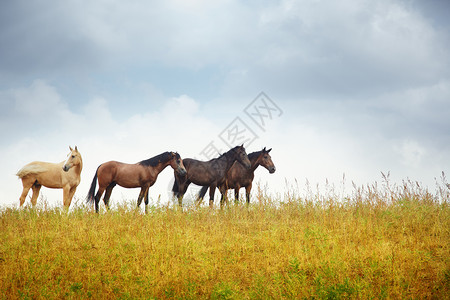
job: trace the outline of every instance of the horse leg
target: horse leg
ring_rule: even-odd
[[[20,206],[22,206],[24,204],[26,197],[27,196],[29,191],[32,187],[34,183],[34,181],[32,181],[22,178],[23,190],[21,195],[19,199],[20,201]]]
[[[144,196],[145,196],[145,190],[147,190],[143,187],[142,187],[139,195],[137,201],[137,207],[139,208],[140,205],[142,201]]]
[[[210,192],[209,196],[210,194],[209,205],[212,210],[214,203],[214,197],[216,186],[217,185],[212,185],[208,188],[210,188]]]
[[[221,192],[220,207],[222,209],[225,203],[226,201],[228,205],[227,194],[226,196],[227,190],[224,191],[219,191]]]
[[[178,201],[178,204],[181,208],[182,204],[182,201],[184,194],[182,191],[183,188],[184,190],[185,184],[181,184],[181,182],[178,182],[178,189],[174,194],[176,197]],[[178,180],[177,178],[176,180]]]
[[[109,210],[109,202],[113,188],[115,187],[116,183],[113,182],[106,188],[105,195],[103,199],[104,203],[108,210]]]
[[[73,197],[76,190],[77,186],[71,186],[73,187],[66,185],[68,186],[63,187],[63,204],[66,209],[68,209],[69,208]]]
[[[71,202],[76,191],[77,187],[78,186],[72,186],[69,192],[69,195],[67,201],[67,208],[69,208],[71,204]]]
[[[149,201],[149,189],[148,187],[145,193],[144,199],[145,207],[145,213],[146,215],[148,211],[147,208]]]
[[[234,190],[235,198],[235,204],[238,204],[239,202],[239,188],[235,188]]]
[[[221,194],[220,204],[221,210],[226,202],[227,206],[228,204],[227,190],[226,186],[221,186],[220,185],[219,190]]]
[[[186,179],[185,179],[180,176],[175,172],[174,173],[174,182],[172,190],[173,192],[174,198],[175,196],[178,200],[179,206],[183,205],[182,204],[182,197],[183,199],[182,192],[182,188],[183,190],[186,182]]]
[[[69,201],[70,190],[70,186],[69,185],[65,185],[64,187],[63,185],[63,204],[65,208],[68,208],[68,205],[67,205]]]
[[[187,190],[189,185],[190,185],[191,181],[187,180],[186,182],[182,183],[180,183],[179,188],[178,199],[178,203],[181,208],[182,206],[182,200]]]
[[[99,188],[96,195],[94,199],[95,201],[95,208],[97,214],[99,211],[99,202],[102,195],[105,190],[105,187],[99,185]]]
[[[252,184],[250,183],[249,185],[245,187],[246,189],[246,199],[248,205],[250,202],[250,193],[252,188]]]
[[[33,192],[31,200],[33,207],[37,205],[36,204],[39,193],[41,186],[37,181],[33,184],[32,188],[32,192]]]

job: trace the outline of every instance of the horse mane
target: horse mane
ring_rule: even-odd
[[[219,157],[217,157],[210,160],[214,160],[222,158],[224,156],[226,156],[224,155],[228,152],[224,153],[223,153],[218,156]]]
[[[168,161],[170,158],[171,160],[171,152],[165,152],[156,156],[140,162],[137,164],[144,166],[148,166],[155,167],[160,163]]]
[[[239,147],[240,146],[236,146],[232,148],[228,150],[228,151],[221,154],[216,158],[212,159],[214,160],[215,159],[219,159],[231,152],[231,150],[233,150]]]
[[[262,151],[258,151],[250,153],[248,155],[249,160],[252,160],[254,158],[259,157],[257,156],[261,155]]]

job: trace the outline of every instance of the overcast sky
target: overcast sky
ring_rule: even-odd
[[[267,185],[269,192],[282,194],[288,183],[297,180],[300,192],[306,189],[306,178],[312,184],[324,184],[326,179],[340,187],[344,173],[347,183],[368,184],[381,180],[381,172],[390,172],[392,181],[399,184],[403,178],[418,181],[434,191],[435,179],[450,171],[450,6],[447,1],[392,0],[292,1],[181,1],[3,1],[0,5],[0,154],[0,205],[17,205],[22,186],[15,174],[26,163],[36,160],[59,162],[66,158],[69,146],[77,145],[84,159],[83,179],[74,197],[84,199],[97,166],[110,160],[134,163],[167,151],[178,151],[182,157],[194,157],[205,160],[217,150],[226,151],[232,145],[245,142],[248,153],[269,147],[278,171],[269,175],[266,169],[257,169],[255,180]],[[173,172],[170,167],[162,172],[150,195],[154,202],[160,194],[162,203],[167,203]],[[115,188],[112,196],[113,202],[136,198],[140,191]],[[62,205],[62,192],[43,188],[41,192],[51,203]]]

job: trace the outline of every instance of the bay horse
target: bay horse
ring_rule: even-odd
[[[137,207],[139,207],[144,197],[145,207],[147,213],[148,197],[148,193],[149,189],[156,181],[158,174],[164,170],[169,165],[174,169],[176,173],[182,176],[186,174],[186,170],[179,154],[174,152],[165,152],[152,158],[133,164],[129,164],[115,161],[111,161],[101,164],[97,169],[91,185],[86,199],[88,203],[95,203],[95,209],[98,214],[99,210],[99,201],[104,191],[106,191],[103,201],[107,208],[109,208],[109,200],[113,189],[117,184],[125,188],[136,188],[140,186],[141,190],[137,200]],[[99,188],[95,195],[96,184],[98,180]]]
[[[273,149],[266,150],[265,146],[261,151],[259,151],[248,154],[248,157],[251,163],[251,167],[248,169],[238,162],[235,162],[229,170],[226,175],[226,179],[222,186],[218,188],[222,190],[234,189],[235,198],[235,202],[239,202],[239,191],[242,186],[246,189],[246,200],[248,205],[250,202],[250,194],[252,187],[252,182],[254,178],[254,173],[256,169],[260,166],[264,167],[268,170],[270,174],[274,173],[276,169],[274,164],[269,153]],[[199,198],[203,198],[207,191],[208,186],[203,186],[199,193]]]
[[[27,195],[30,189],[32,190],[31,204],[35,207],[41,187],[44,186],[50,188],[63,189],[63,203],[64,207],[69,208],[76,189],[80,182],[80,175],[82,170],[83,164],[81,155],[76,146],[74,150],[69,146],[70,152],[65,161],[58,163],[53,163],[37,161],[32,162],[26,165],[18,171],[16,175],[22,180],[23,190],[20,199],[20,207],[24,204]]]
[[[250,162],[243,145],[237,146],[231,149],[217,158],[207,161],[201,161],[194,159],[187,158],[183,160],[187,172],[186,176],[182,176],[175,174],[175,180],[172,191],[177,198],[180,206],[182,206],[182,199],[187,190],[188,186],[192,183],[202,186],[210,186],[210,194],[209,205],[212,209],[214,201],[214,195],[216,187],[220,186],[224,183],[226,174],[235,161],[239,162],[246,168],[250,168]],[[222,193],[221,206],[223,202],[223,195]]]

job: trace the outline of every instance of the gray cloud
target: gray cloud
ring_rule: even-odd
[[[441,76],[448,76],[449,59],[447,52],[449,41],[443,37],[447,33],[435,29],[430,20],[430,11],[437,11],[436,4],[427,6],[396,1],[349,1],[322,5],[309,1],[283,1],[269,5],[220,1],[212,3],[200,1],[196,2],[166,1],[162,4],[136,0],[133,4],[88,2],[83,3],[50,1],[34,2],[14,1],[2,6],[0,42],[4,46],[0,48],[0,62],[2,78],[27,74],[31,76],[57,78],[72,73],[81,77],[107,72],[113,76],[137,67],[159,71],[162,66],[176,69],[185,69],[194,74],[197,70],[213,65],[222,68],[222,77],[231,90],[259,89],[265,87],[281,93],[310,96],[360,96],[433,83]]]
[[[0,75],[6,81],[10,76],[19,77],[28,76],[33,77],[54,76],[63,74],[70,70],[74,72],[83,70],[97,64],[101,59],[99,45],[81,30],[81,25],[76,18],[78,11],[72,11],[73,6],[56,1],[9,1],[2,4],[0,16],[1,21],[0,40],[0,64],[1,68]]]
[[[287,7],[280,6],[277,10],[267,12],[263,24],[265,34],[264,39],[258,40],[261,51],[254,60],[238,64],[241,71],[230,74],[230,89],[240,88],[239,83],[253,89],[256,84],[281,93],[307,97],[361,97],[419,86],[433,84],[444,76],[448,77],[449,58],[447,54],[448,42],[416,11],[393,1],[361,2],[348,1],[346,6],[342,2],[321,6],[307,5],[303,2],[293,2]]]

